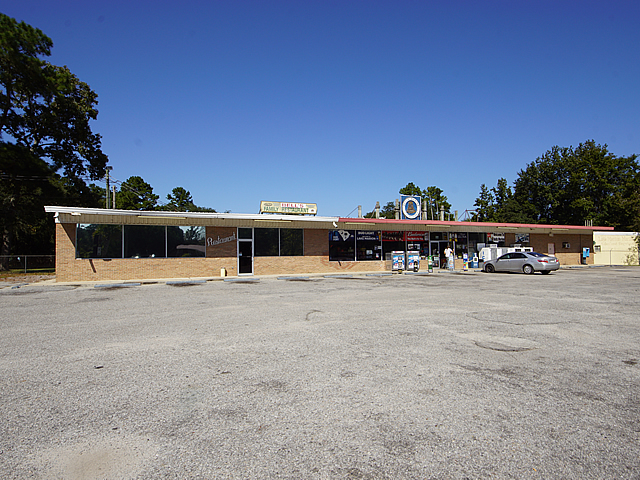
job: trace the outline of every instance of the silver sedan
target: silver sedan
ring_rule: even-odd
[[[552,271],[560,269],[560,265],[556,257],[535,252],[511,252],[503,255],[494,260],[485,261],[483,270],[488,273],[499,272],[522,272],[526,274],[532,274],[538,270],[543,274],[548,274]]]

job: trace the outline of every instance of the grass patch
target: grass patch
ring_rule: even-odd
[[[55,274],[55,268],[41,268],[37,269],[27,269],[26,273],[23,269],[11,269],[3,271],[0,271],[0,278],[29,275],[51,275]]]

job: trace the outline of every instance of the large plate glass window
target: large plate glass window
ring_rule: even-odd
[[[304,254],[303,231],[302,229],[284,229],[280,229],[280,256],[301,256]]]
[[[241,239],[245,239],[252,240],[253,238],[253,229],[251,228],[238,228],[238,238]]]
[[[167,257],[205,257],[205,227],[201,226],[167,226]]]
[[[329,261],[355,261],[355,230],[335,230],[329,232]]]
[[[124,254],[125,258],[150,258],[159,257],[161,258],[166,256],[165,227],[161,226],[135,225],[124,225]]]
[[[279,256],[279,233],[277,228],[254,228],[254,256]]]
[[[486,240],[485,239],[485,234],[480,232],[471,232],[468,234],[469,254],[471,257],[475,254],[479,253],[478,243],[485,244]]]
[[[391,255],[393,251],[405,251],[405,237],[404,232],[396,231],[381,231],[382,241],[383,255],[385,255],[385,259],[391,260]]]
[[[302,256],[304,252],[303,233],[303,229],[254,228],[254,256]]]
[[[455,236],[455,254],[456,258],[463,258],[464,253],[468,253],[467,234],[466,232],[456,232],[456,233],[451,234]]]
[[[381,232],[377,231],[358,231],[356,234],[356,247],[357,251],[356,253],[358,261],[375,260],[382,260]]]
[[[122,225],[90,224],[78,224],[76,231],[76,258],[122,258]]]

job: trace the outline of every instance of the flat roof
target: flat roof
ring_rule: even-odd
[[[154,225],[212,226],[245,227],[277,227],[327,229],[403,231],[501,232],[510,233],[591,233],[595,231],[613,231],[613,227],[564,225],[443,221],[431,220],[406,220],[295,215],[287,214],[255,214],[200,212],[145,211],[61,206],[44,206],[46,213],[53,213],[56,223],[94,223],[117,224]]]

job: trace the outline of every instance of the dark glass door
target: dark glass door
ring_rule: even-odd
[[[238,245],[238,274],[253,274],[253,263],[252,240],[239,240]]]

